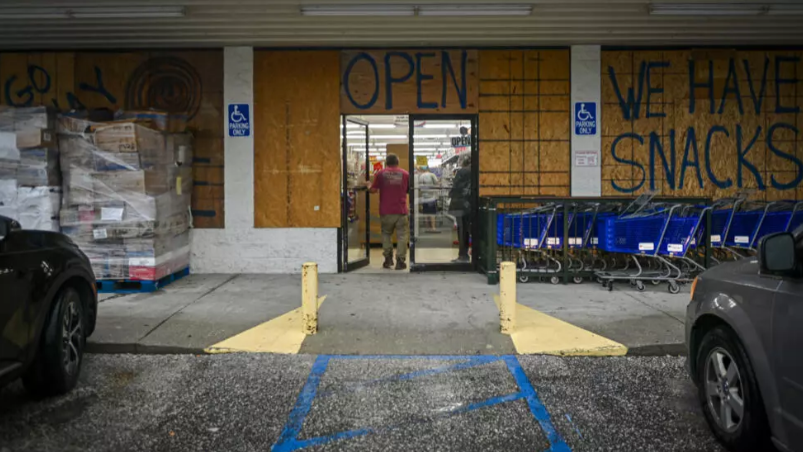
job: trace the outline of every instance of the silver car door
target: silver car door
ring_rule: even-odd
[[[803,451],[803,278],[785,278],[775,297],[775,335],[777,347],[775,360],[777,364],[776,375],[780,396],[783,421],[785,429],[787,446],[796,451]]]

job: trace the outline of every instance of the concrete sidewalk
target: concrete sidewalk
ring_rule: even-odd
[[[516,347],[510,337],[499,333],[499,314],[492,298],[499,288],[485,284],[485,278],[476,274],[407,274],[388,272],[382,275],[368,274],[321,275],[318,292],[327,298],[319,312],[319,334],[305,337],[298,353],[318,354],[516,354]],[[195,274],[152,294],[102,295],[97,330],[89,341],[89,351],[110,353],[198,353],[227,339],[287,314],[300,306],[300,275],[239,275]],[[599,284],[589,282],[581,285],[518,284],[518,303],[624,345],[634,354],[673,354],[682,352],[684,314],[689,294],[669,295],[664,286],[650,287],[644,293],[620,284],[614,292],[603,290]]]

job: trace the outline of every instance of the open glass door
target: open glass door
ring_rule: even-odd
[[[369,143],[369,129],[367,123],[344,116],[342,120],[342,166],[343,170],[342,191],[342,226],[339,232],[339,263],[340,271],[345,272],[352,271],[367,266],[370,262],[370,195],[366,186],[370,173],[370,166],[368,149]]]
[[[415,115],[410,117],[410,171],[413,182],[411,189],[411,244],[410,259],[412,271],[470,271],[475,268],[472,244],[472,237],[476,236],[476,228],[478,172],[476,115]]]

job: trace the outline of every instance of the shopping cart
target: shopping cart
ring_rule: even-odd
[[[803,223],[803,201],[775,201],[767,204],[765,215],[758,227],[758,231],[751,244],[751,248],[755,248],[760,239],[768,235],[781,232],[789,232],[793,231]]]
[[[529,210],[521,215],[521,241],[523,253],[521,255],[519,280],[527,283],[532,275],[541,277],[551,275],[550,282],[557,285],[561,280],[557,275],[563,268],[562,262],[555,256],[557,252],[562,249],[564,228],[563,205],[559,204],[548,204],[541,207]],[[566,220],[570,222],[574,215],[570,215]]]
[[[670,293],[675,294],[679,292],[679,283],[690,281],[693,275],[704,270],[703,266],[687,255],[688,251],[693,248],[700,242],[697,238],[704,219],[712,207],[653,203],[650,197],[637,199],[621,216],[602,218],[598,224],[599,238],[599,247],[605,251],[629,256],[628,265],[618,270],[596,272],[597,279],[609,290],[613,290],[614,281],[627,280],[640,291],[645,290],[645,281],[656,285],[666,281]],[[629,212],[634,206],[634,212]]]

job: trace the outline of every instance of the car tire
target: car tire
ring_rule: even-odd
[[[701,342],[696,355],[696,374],[698,385],[698,398],[707,422],[717,439],[731,451],[740,452],[751,452],[769,449],[770,439],[769,427],[762,399],[753,369],[742,345],[729,328],[719,326],[706,333]],[[740,398],[743,416],[739,417],[738,412],[733,406],[738,404]],[[722,379],[718,379],[717,375],[722,375],[723,367],[726,370]],[[731,411],[722,411],[723,404]],[[726,380],[733,383],[724,384]],[[718,406],[717,399],[721,402]]]
[[[58,294],[56,302],[52,307],[46,320],[34,362],[23,377],[23,384],[28,392],[37,396],[53,396],[63,394],[69,391],[76,385],[83,360],[86,336],[87,318],[80,295],[74,288],[66,287]]]

